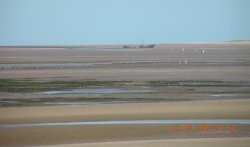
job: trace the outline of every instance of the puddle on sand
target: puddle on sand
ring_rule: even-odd
[[[250,96],[250,94],[215,94],[211,96],[218,97],[241,97]]]
[[[77,102],[47,102],[43,104],[50,105],[91,105],[102,104],[106,104],[121,103],[125,103],[129,101],[105,101],[91,102],[79,102],[75,101]]]
[[[19,101],[11,100],[0,100],[0,103],[17,103]]]
[[[40,94],[115,94],[132,93],[144,93],[155,92],[154,90],[148,89],[117,89],[107,88],[103,88],[101,89],[79,89],[67,90],[59,91],[61,90],[55,91],[49,91],[43,92]]]
[[[87,63],[39,63],[27,64],[29,63],[25,64],[0,64],[0,67],[76,67],[87,66],[102,65],[109,65],[113,63],[111,62],[89,62]]]
[[[47,102],[43,104],[50,105],[84,105],[99,104],[105,104],[105,102]]]
[[[130,120],[112,121],[103,121],[85,122],[72,122],[46,123],[42,123],[24,124],[12,124],[0,125],[0,128],[7,128],[26,127],[32,127],[51,126],[65,126],[84,125],[105,125],[124,124],[250,124],[250,120],[248,119],[188,119],[186,120]]]
[[[146,61],[129,60],[130,61],[126,60],[122,61],[104,62],[94,62],[76,63],[29,63],[11,64],[0,64],[0,68],[4,68],[21,67],[81,67],[90,66],[103,65],[128,64],[168,64],[179,64],[185,61],[180,60],[172,61],[150,61],[144,60]],[[207,61],[188,61],[187,59],[186,63],[189,64],[195,64],[214,65],[218,65],[222,64],[229,65],[241,64],[243,63],[245,64],[249,62],[247,62],[232,60],[225,60]]]

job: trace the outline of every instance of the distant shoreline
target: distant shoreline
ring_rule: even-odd
[[[106,44],[80,45],[5,45],[1,46],[0,44],[0,48],[97,48],[114,49],[131,48],[153,48],[158,46],[167,45],[177,45],[194,44],[237,44],[242,43],[246,44],[250,43],[250,40],[230,40],[232,41],[216,42],[187,42],[169,43],[161,43],[143,44]]]

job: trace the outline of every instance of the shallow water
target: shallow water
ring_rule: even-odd
[[[120,89],[104,88],[96,88],[94,89],[75,89],[71,90],[57,91],[50,91],[42,92],[42,94],[113,94],[130,93],[144,93],[155,92],[154,90],[148,89]]]
[[[10,56],[0,57],[0,59],[46,59],[61,58],[73,58],[71,57],[75,58],[79,58],[90,57],[89,55],[83,55],[79,56]],[[96,58],[100,57],[104,57],[102,56],[90,56],[93,57],[98,57]]]
[[[17,103],[19,101],[13,100],[0,100],[0,103]]]
[[[0,67],[77,67],[86,66],[101,65],[108,65],[113,63],[111,62],[90,62],[88,63],[40,63],[24,64],[0,64]]]
[[[129,101],[105,101],[91,102],[84,102],[80,101],[82,102],[74,101],[76,102],[47,102],[43,104],[50,105],[88,105],[103,104],[118,103],[125,103]]]
[[[7,128],[26,127],[31,127],[50,126],[66,126],[85,125],[106,125],[125,124],[250,124],[250,120],[248,119],[193,119],[187,120],[189,119],[185,120],[131,120],[113,121],[103,121],[85,122],[70,122],[52,123],[42,123],[24,124],[12,124],[0,125],[0,128]]]
[[[210,50],[212,49],[219,50],[225,50],[226,49],[235,50],[237,48],[209,48],[205,47],[207,48],[193,48],[191,49],[196,49],[201,50],[206,49]]]
[[[76,63],[34,63],[16,64],[0,64],[0,67],[82,67],[89,66],[102,65],[127,64],[185,64],[196,64],[213,65],[222,64],[229,65],[240,64],[244,63],[245,64],[250,64],[247,62],[235,60],[224,60],[198,61],[191,61],[183,59],[184,60],[168,61],[143,61],[129,60],[110,62],[94,62]]]
[[[52,105],[84,105],[99,104],[105,104],[105,102],[47,102],[43,104]]]
[[[250,94],[216,94],[211,96],[220,97],[241,97],[250,96]]]
[[[244,61],[236,60],[214,60],[204,61],[196,60],[198,61],[191,60],[193,61],[186,60],[187,63],[192,64],[200,64],[211,65],[216,64],[214,65],[219,64],[235,64],[244,63]],[[186,59],[181,59],[183,60],[169,61],[134,61],[136,60],[129,61],[125,60],[127,61],[119,61],[113,63],[124,64],[130,64],[147,63],[164,64],[178,64],[186,61],[184,60]]]

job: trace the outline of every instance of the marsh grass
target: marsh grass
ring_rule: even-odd
[[[0,79],[0,92],[26,93],[39,92],[50,91],[63,90],[67,90],[85,88],[107,87],[115,87],[128,86],[126,85],[132,86],[136,86],[136,82],[126,81],[96,81],[92,80],[90,81],[86,80],[68,81],[40,81],[33,79]],[[191,81],[149,81],[139,86],[161,87],[163,88],[166,87],[189,87],[190,91],[191,91],[192,87],[250,87],[250,83],[248,82],[242,82],[220,81],[200,81],[194,80],[196,81],[189,80]]]
[[[222,81],[200,81],[194,80],[196,81],[189,80],[191,81],[150,81],[149,80],[148,85],[155,87],[250,87],[250,82],[240,82]]]
[[[188,99],[176,99],[158,98],[114,98],[110,97],[106,98],[102,97],[98,98],[87,98],[83,97],[67,98],[55,97],[57,98],[42,98],[24,99],[14,99],[6,98],[0,99],[0,107],[9,107],[16,106],[14,107],[23,106],[33,106],[52,105],[57,105],[62,102],[76,102],[74,103],[81,102],[96,102],[96,103],[100,102],[108,104],[111,103],[132,103],[143,102],[147,103],[148,102],[157,102],[176,101],[181,101],[190,100]],[[51,103],[53,104],[48,104]]]
[[[116,96],[110,95],[110,97],[104,97],[101,95],[97,97],[92,98],[86,97],[67,97],[35,98],[3,98],[5,97],[0,98],[0,107],[19,106],[28,106],[45,105],[49,105],[46,103],[53,103],[53,105],[57,105],[57,103],[64,102],[93,102],[116,103],[122,103],[151,102],[183,101],[189,100],[193,98],[189,98],[183,97],[177,94],[207,94],[208,96],[214,94],[249,94],[250,82],[243,82],[221,81],[201,81],[197,80],[175,81],[148,81],[144,82],[120,81],[106,81],[84,80],[75,80],[71,81],[67,80],[62,80],[40,81],[36,79],[0,79],[0,92],[19,93],[32,93],[49,91],[58,90],[68,90],[86,88],[105,88],[109,87],[116,88],[134,88],[149,87],[156,90],[156,92],[163,93],[165,97],[170,93],[177,95],[173,97],[164,98],[155,98],[153,95],[152,98],[146,98],[142,96],[141,98],[120,98]],[[209,90],[211,86],[216,90]],[[204,88],[201,92],[199,88]],[[241,87],[245,87],[242,91]],[[146,95],[148,93],[143,93]]]
[[[129,82],[127,81],[88,81],[84,80],[72,81],[37,81],[33,79],[0,79],[0,92],[6,92],[23,93],[42,92],[46,91],[59,90],[65,90],[81,88],[88,87],[113,87],[122,86]]]

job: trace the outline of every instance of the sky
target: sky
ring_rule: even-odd
[[[141,43],[142,39],[146,43],[169,43],[192,42],[216,42],[232,40],[250,39],[250,0],[0,0],[0,46],[9,45],[69,45],[92,44],[118,44]]]

